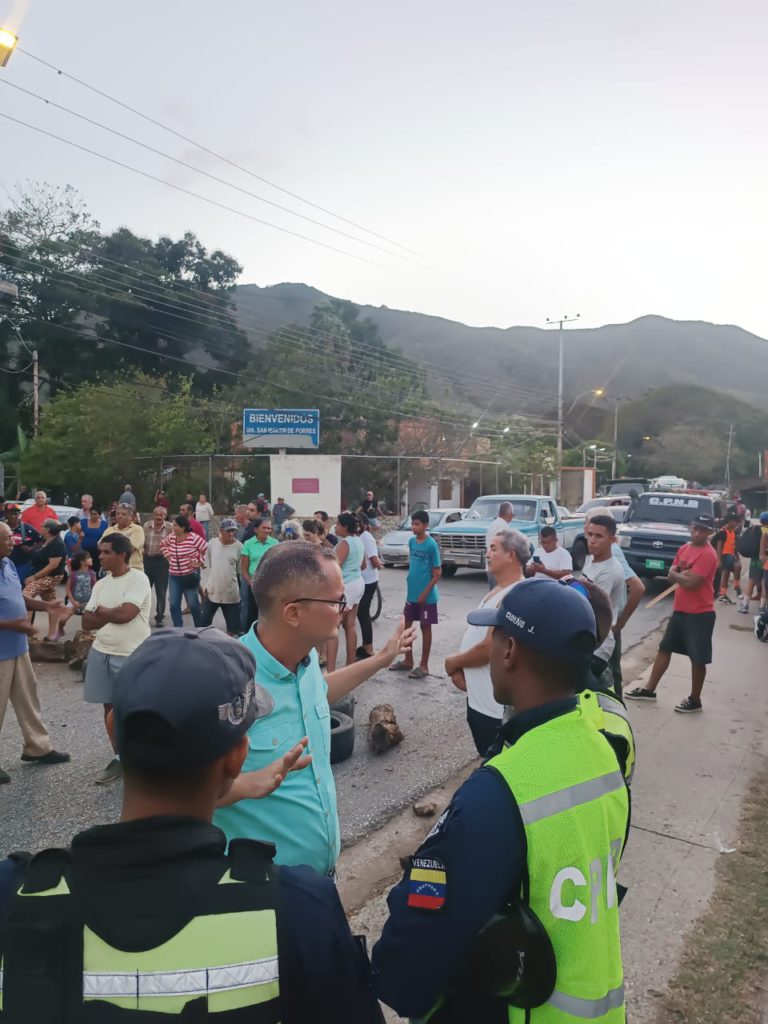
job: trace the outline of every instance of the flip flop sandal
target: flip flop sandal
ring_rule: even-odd
[[[388,671],[395,672],[412,672],[412,666],[399,662],[389,667]]]
[[[414,679],[420,679],[428,677],[429,673],[419,668],[409,672],[409,678]]]

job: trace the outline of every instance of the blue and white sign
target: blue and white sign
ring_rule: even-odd
[[[318,409],[243,409],[243,444],[249,447],[285,448],[318,448],[320,441],[320,414]]]

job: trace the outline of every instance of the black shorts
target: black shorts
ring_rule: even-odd
[[[715,621],[715,612],[689,613],[674,611],[669,621],[659,646],[661,652],[681,654],[688,657],[694,665],[710,664],[712,660],[712,637]]]

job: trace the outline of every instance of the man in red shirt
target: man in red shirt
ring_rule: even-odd
[[[28,507],[22,512],[21,521],[40,533],[42,525],[47,519],[58,520],[58,516],[54,509],[47,504],[47,496],[45,491],[39,490],[35,492],[34,500],[34,504]]]
[[[719,563],[718,554],[709,542],[715,527],[714,517],[702,514],[690,523],[691,542],[682,546],[676,554],[669,576],[671,582],[677,584],[672,615],[660,644],[647,686],[625,692],[625,698],[656,702],[656,690],[671,661],[671,655],[675,653],[687,656],[691,662],[692,684],[691,693],[673,709],[681,714],[702,711],[701,695],[708,665],[712,659],[712,636],[715,620],[713,580]]]
[[[195,518],[194,511],[194,506],[188,503],[185,503],[180,506],[180,514],[186,517],[189,521],[192,532],[200,537],[207,542],[205,531],[201,523]]]

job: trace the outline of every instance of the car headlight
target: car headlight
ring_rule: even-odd
[[[619,535],[619,544],[621,548],[629,548],[631,545],[631,537],[627,535]]]

